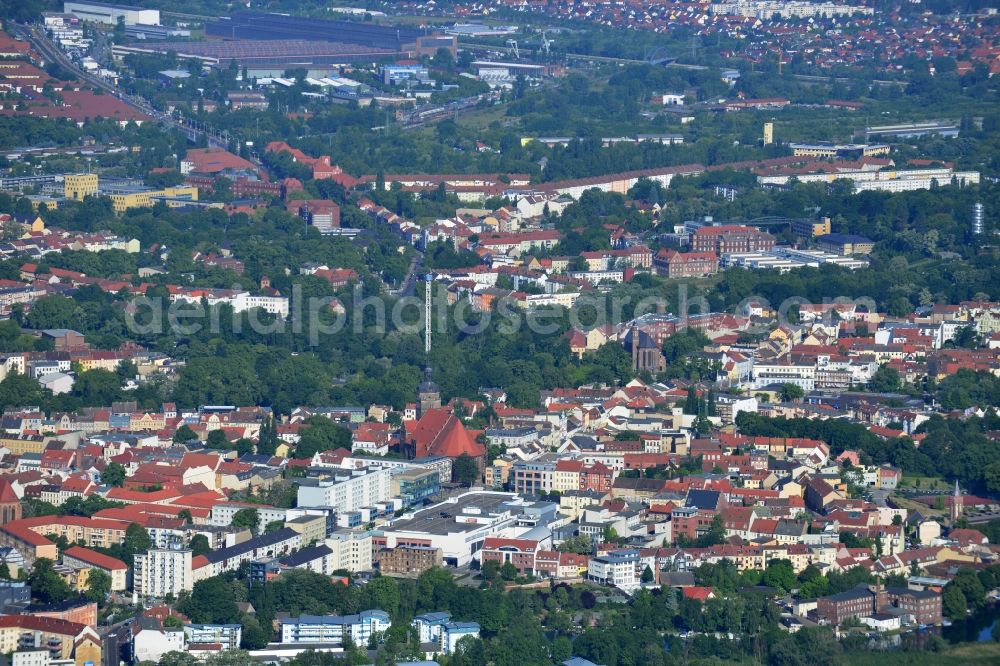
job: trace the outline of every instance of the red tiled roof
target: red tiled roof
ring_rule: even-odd
[[[128,566],[123,562],[115,558],[87,548],[79,546],[74,546],[64,551],[64,555],[90,564],[96,567],[109,570],[127,570]]]

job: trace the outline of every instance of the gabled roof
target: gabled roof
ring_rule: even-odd
[[[432,409],[426,411],[413,426],[411,438],[415,446],[415,457],[440,456],[456,458],[464,453],[472,457],[483,457],[486,453],[485,447],[471,436],[462,423],[455,415],[444,409]]]

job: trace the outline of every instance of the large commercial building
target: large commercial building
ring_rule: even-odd
[[[206,35],[229,40],[245,39],[252,40],[299,40],[322,41],[361,46],[401,54],[418,55],[434,55],[439,48],[445,48],[456,54],[457,38],[438,32],[428,33],[420,28],[404,26],[382,25],[366,22],[324,20],[275,14],[240,11],[229,17],[206,24]]]
[[[68,174],[64,176],[64,196],[68,199],[79,201],[83,200],[87,196],[97,195],[99,186],[98,179],[98,175],[94,173],[86,174]]]
[[[695,230],[691,238],[691,249],[695,252],[711,252],[721,256],[727,253],[742,253],[767,251],[773,248],[775,244],[775,238],[770,234],[751,227],[735,225],[704,227]]]
[[[102,190],[100,194],[107,194],[112,200],[113,208],[116,213],[123,213],[131,208],[149,208],[159,201],[164,201],[168,207],[180,207],[198,201],[198,188],[191,186],[182,185],[158,189],[143,187],[125,187]]]
[[[825,158],[832,158],[836,157],[847,158],[872,157],[889,154],[891,149],[888,144],[839,144],[823,142],[816,143],[790,143],[789,147],[793,150],[793,156],[803,156]]]
[[[473,491],[403,516],[381,530],[373,533],[373,543],[376,547],[393,548],[400,546],[421,546],[440,549],[445,565],[466,567],[478,553],[487,537],[497,535],[520,536],[533,526],[554,518],[555,504],[540,505],[525,501],[514,494],[508,493]],[[545,507],[552,507],[551,515],[547,514]]]
[[[127,26],[142,24],[156,26],[160,24],[160,10],[142,8],[133,6],[117,5],[95,2],[63,2],[64,13],[73,15],[84,21],[89,21],[112,25],[116,25],[121,21]]]
[[[193,587],[192,564],[192,551],[184,549],[154,548],[143,554],[139,554],[134,557],[133,576],[133,590],[138,596],[161,598],[169,594],[176,596],[182,591],[190,591]]]

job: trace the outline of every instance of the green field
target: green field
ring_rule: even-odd
[[[939,652],[914,652],[856,653],[852,653],[845,663],[858,666],[959,666],[994,665],[1000,663],[1000,643],[992,642],[962,644]]]

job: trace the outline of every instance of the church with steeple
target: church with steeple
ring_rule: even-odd
[[[962,515],[964,507],[964,500],[959,487],[958,481],[956,478],[950,509],[950,516],[952,525],[956,524]]]
[[[423,381],[417,386],[417,420],[403,422],[404,432],[400,448],[406,458],[446,457],[454,459],[464,454],[472,458],[482,474],[485,468],[487,451],[484,445],[478,441],[475,435],[467,430],[461,419],[456,416],[451,408],[442,406],[440,389],[433,379],[430,361],[431,339],[431,306],[432,276],[427,274],[425,293],[425,350],[426,362]]]

